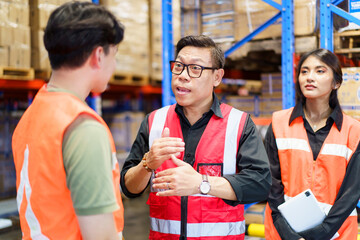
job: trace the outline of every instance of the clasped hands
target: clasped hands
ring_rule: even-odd
[[[155,140],[149,152],[147,160],[147,165],[152,169],[156,169],[162,165],[167,160],[171,159],[177,167],[167,169],[157,173],[152,181],[152,187],[156,189],[163,189],[156,194],[159,196],[186,196],[199,193],[198,187],[202,180],[201,175],[189,164],[177,158],[185,149],[185,143],[179,138],[170,137],[170,132],[168,128],[165,128],[160,139]]]

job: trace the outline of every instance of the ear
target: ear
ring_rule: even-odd
[[[224,75],[224,69],[219,69],[215,70],[216,72],[214,81],[213,86],[215,87],[219,86],[221,82]]]
[[[103,62],[104,52],[104,51],[103,47],[99,46],[95,48],[94,48],[92,52],[89,57],[89,62],[91,67],[96,69],[101,67]]]
[[[336,90],[341,86],[340,83],[336,83],[334,87],[332,88],[335,90]]]

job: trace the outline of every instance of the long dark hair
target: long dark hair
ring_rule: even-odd
[[[313,56],[320,60],[322,62],[329,66],[333,73],[333,80],[334,84],[339,84],[340,86],[343,80],[341,66],[339,61],[336,55],[330,51],[326,49],[317,49],[315,50],[314,50],[304,54],[301,58],[298,64],[296,74],[296,82],[295,86],[296,92],[296,101],[297,103],[301,102],[304,105],[306,101],[306,98],[301,91],[299,81],[298,81],[301,69],[304,62],[308,57]],[[333,89],[331,92],[329,100],[329,104],[331,108],[335,108],[335,106],[339,105],[339,102],[337,96],[337,89]]]

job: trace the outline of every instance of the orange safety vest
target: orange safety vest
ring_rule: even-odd
[[[186,223],[186,233],[187,239],[208,239],[225,240],[244,239],[245,231],[244,209],[243,205],[231,206],[225,203],[222,199],[209,195],[196,194],[188,197],[187,208],[187,219],[181,219],[181,197],[176,196],[166,197],[160,197],[156,196],[156,190],[152,188],[149,196],[148,203],[150,206],[150,218],[151,222],[150,239],[179,239],[181,232],[181,225]],[[243,131],[246,118],[246,114],[225,104],[220,104],[223,119],[213,115],[205,129],[196,149],[194,169],[202,174],[206,174],[210,176],[222,176],[236,173],[236,159],[240,137]],[[179,118],[175,111],[175,105],[171,105],[158,110],[151,113],[149,117],[149,146],[151,147],[154,140],[161,137],[161,134],[165,126],[169,128],[171,137],[183,138],[180,122]],[[171,160],[166,160],[154,173],[170,168],[176,167]],[[183,154],[178,158],[183,159]]]
[[[333,124],[328,135],[323,144],[316,161],[313,160],[313,156],[302,117],[297,118],[289,125],[289,121],[293,108],[273,113],[272,126],[278,150],[281,173],[281,177],[284,188],[285,201],[295,196],[308,188],[311,189],[320,205],[327,215],[334,203],[339,190],[345,176],[347,165],[359,143],[360,137],[359,138],[360,125],[357,121],[346,115],[344,115],[341,131]],[[338,231],[340,236],[337,240],[345,240],[356,239],[358,230],[356,209],[354,209]],[[274,226],[269,205],[267,205],[265,215],[265,233],[266,239],[281,239]]]
[[[120,180],[119,167],[116,158],[115,145],[110,132],[106,124],[100,116],[80,100],[71,94],[60,92],[48,92],[45,85],[40,89],[33,102],[25,112],[22,117],[14,132],[12,142],[17,182],[17,202],[23,236],[23,240],[38,239],[55,239],[78,240],[82,239],[81,233],[71,198],[70,192],[66,184],[66,175],[62,155],[62,145],[64,133],[69,125],[81,114],[88,114],[105,126],[109,135],[113,156],[113,175],[114,193],[120,208],[113,213],[117,230],[120,236],[123,226],[123,207],[119,187]]]

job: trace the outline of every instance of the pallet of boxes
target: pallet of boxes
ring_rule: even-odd
[[[1,0],[0,3],[0,79],[32,80],[34,77],[33,71],[30,66],[30,38],[29,15],[29,9],[28,0],[5,1]]]
[[[149,80],[150,65],[149,58],[149,6],[147,0],[139,0],[135,1],[127,0],[101,0],[100,4],[104,6],[112,12],[121,22],[125,27],[125,32],[123,41],[119,45],[118,51],[116,57],[116,69],[110,83],[114,84],[131,85],[137,85],[139,86],[148,84]]]

